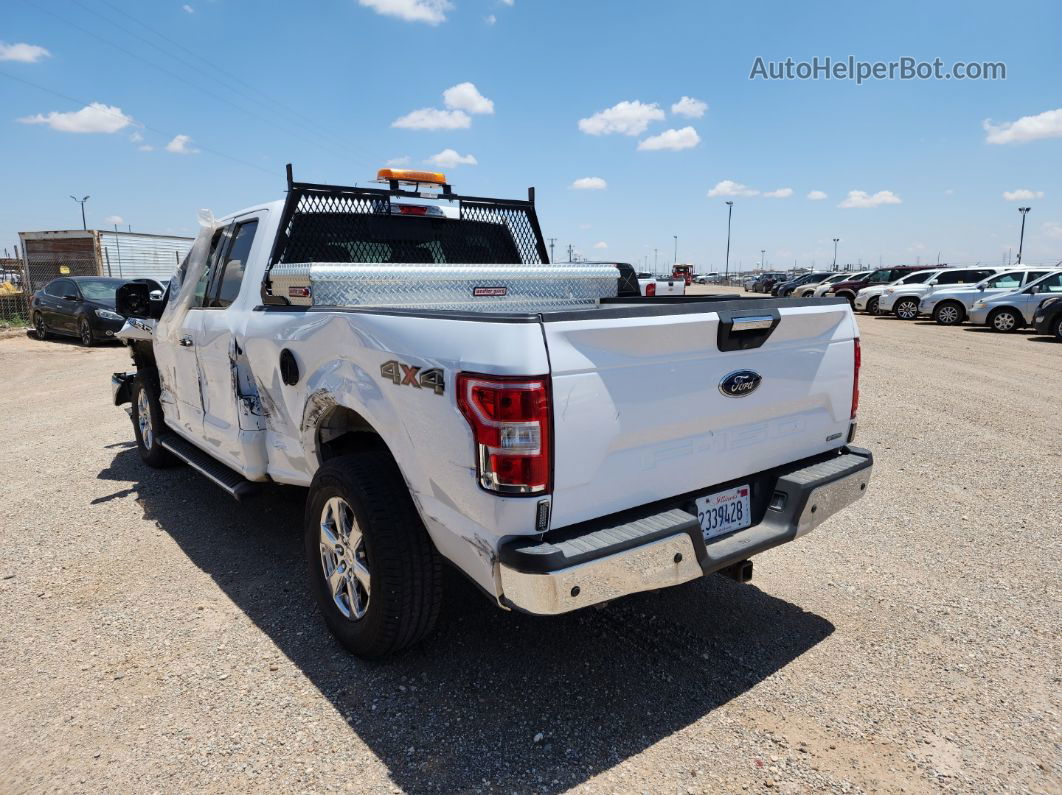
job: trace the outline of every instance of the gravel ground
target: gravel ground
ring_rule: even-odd
[[[1062,791],[1060,711],[1060,584],[1062,347],[1032,337],[863,317],[863,392],[859,443],[874,449],[878,465],[866,498],[804,539],[757,557],[754,583],[741,586],[718,576],[551,620],[503,613],[452,576],[439,629],[427,643],[386,664],[361,663],[333,644],[307,593],[299,532],[302,493],[278,488],[243,509],[187,467],[157,473],[140,464],[126,413],[109,405],[109,372],[126,368],[125,350],[19,338],[0,340],[0,475],[4,504],[0,529],[0,677],[0,792],[239,790],[710,792]]]

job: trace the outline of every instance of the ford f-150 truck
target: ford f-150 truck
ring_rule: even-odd
[[[439,174],[382,170],[382,187],[347,187],[294,182],[289,168],[287,198],[216,219],[201,212],[202,231],[160,301],[141,283],[120,287],[119,310],[129,318],[123,332],[136,369],[112,376],[115,405],[128,403],[139,454],[153,468],[184,461],[239,499],[268,482],[307,487],[304,534],[310,584],[328,626],[345,647],[364,657],[383,657],[423,638],[440,612],[442,563],[453,564],[501,608],[552,615],[721,572],[747,581],[753,556],[809,532],[864,494],[873,466],[870,452],[850,446],[855,432],[860,351],[854,315],[843,299],[747,299],[725,294],[645,298],[610,264],[549,264],[530,189],[527,201],[458,196]]]

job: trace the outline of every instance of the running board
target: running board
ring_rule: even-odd
[[[158,439],[158,444],[179,458],[220,487],[240,502],[258,491],[258,485],[247,480],[238,473],[215,459],[193,444],[174,434],[168,434]]]

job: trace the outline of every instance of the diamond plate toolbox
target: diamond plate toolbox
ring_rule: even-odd
[[[595,308],[602,298],[617,296],[619,271],[611,265],[552,264],[548,265],[466,265],[293,263],[278,263],[273,266],[269,275],[273,295],[285,298],[295,306],[377,307],[485,312],[535,312],[558,308]]]

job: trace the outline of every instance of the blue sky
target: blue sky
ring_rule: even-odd
[[[498,0],[328,0],[310,3],[254,3],[229,0],[135,3],[124,0],[8,0],[0,27],[0,149],[6,154],[0,204],[0,247],[14,245],[19,230],[78,228],[81,216],[69,194],[86,195],[89,226],[101,227],[114,215],[141,232],[193,232],[199,206],[220,214],[283,195],[283,164],[293,162],[297,179],[339,183],[366,182],[390,159],[424,168],[435,155],[459,193],[521,197],[534,184],[544,233],[557,239],[557,260],[570,244],[586,257],[653,263],[653,248],[663,269],[678,235],[679,260],[722,270],[726,244],[726,199],[734,200],[731,268],[750,268],[762,255],[775,267],[831,263],[834,237],[839,237],[839,262],[934,262],[998,264],[1018,241],[1019,205],[1031,206],[1025,238],[1025,262],[1062,260],[1062,7],[1057,2],[832,4]],[[1006,80],[749,80],[754,60],[848,59],[867,61],[931,60],[1005,62]]]

